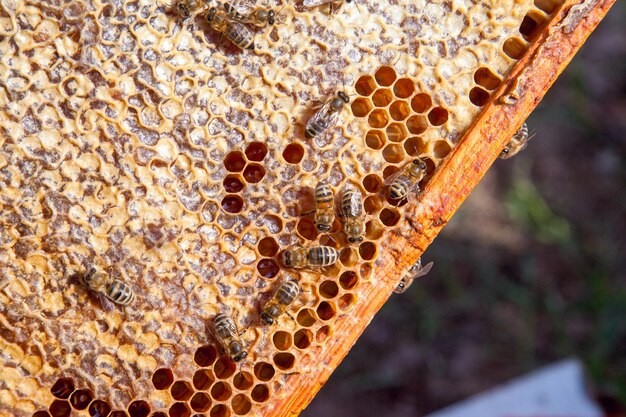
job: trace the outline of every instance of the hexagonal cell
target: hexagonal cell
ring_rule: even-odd
[[[186,403],[180,402],[176,402],[170,407],[169,412],[169,416],[172,417],[190,417],[191,415],[191,411],[189,407]]]
[[[260,255],[268,257],[274,257],[278,252],[279,247],[277,243],[274,238],[270,237],[265,237],[259,241],[258,246],[258,250]]]
[[[130,417],[147,417],[151,410],[150,405],[145,401],[140,400],[134,401],[128,406],[128,412],[130,415]]]
[[[401,98],[408,98],[414,93],[415,89],[415,83],[411,79],[407,78],[400,78],[394,83],[393,89],[395,96]]]
[[[356,297],[352,294],[345,294],[341,297],[340,297],[337,303],[340,310],[345,311],[349,309],[355,302],[356,301]]]
[[[330,280],[326,280],[319,285],[319,292],[322,297],[327,299],[331,299],[337,296],[339,291],[338,285],[334,281]]]
[[[369,114],[368,121],[369,125],[373,128],[382,128],[386,127],[389,122],[389,117],[386,109],[375,109]]]
[[[296,320],[301,326],[306,327],[310,327],[316,322],[316,318],[312,310],[311,310],[307,308],[301,310],[298,314],[296,318]]]
[[[378,150],[382,148],[386,142],[385,134],[383,131],[375,130],[371,130],[366,133],[365,143],[368,147],[375,150]]]
[[[276,366],[280,369],[284,371],[292,369],[295,363],[295,357],[292,353],[284,352],[282,353],[277,353],[273,355],[273,360]]]
[[[367,239],[372,240],[378,240],[383,236],[385,229],[382,224],[381,224],[376,220],[372,220],[366,223],[366,230],[365,235]]]
[[[253,389],[251,393],[251,396],[254,401],[259,403],[266,402],[269,398],[269,391],[268,387],[264,384],[257,384]]]
[[[504,42],[503,46],[503,50],[507,56],[513,59],[518,60],[523,56],[526,51],[526,45],[523,41],[516,37],[511,37]]]
[[[74,409],[78,410],[82,410],[86,409],[93,398],[93,395],[91,391],[85,389],[81,389],[73,392],[70,398],[70,404]]]
[[[444,140],[438,140],[440,141],[436,141],[433,149],[434,155],[437,158],[444,158],[451,152],[452,148],[448,142]]]
[[[192,398],[189,404],[193,411],[200,412],[205,412],[209,410],[212,404],[211,398],[207,394],[200,392],[196,392]]]
[[[377,86],[374,78],[368,75],[364,75],[359,78],[355,84],[355,89],[358,94],[362,96],[369,96],[375,90]]]
[[[490,98],[490,93],[485,90],[479,87],[475,87],[470,90],[469,97],[470,101],[476,106],[481,107],[487,104]]]
[[[211,409],[210,413],[210,417],[229,417],[230,415],[230,411],[226,405],[222,404],[217,404]]]
[[[213,364],[213,363],[217,357],[217,351],[215,347],[211,345],[206,345],[199,348],[194,355],[194,360],[197,365],[203,367],[207,367]]]
[[[228,379],[234,374],[237,369],[235,363],[228,357],[222,357],[216,362],[213,368],[216,377],[220,379]]]
[[[408,132],[406,127],[404,123],[392,122],[386,129],[386,135],[389,140],[393,142],[401,142],[405,140],[408,136]]]
[[[377,247],[374,243],[370,242],[363,242],[359,247],[359,252],[362,259],[367,261],[375,258],[377,254]]]
[[[220,381],[220,382],[215,383],[211,389],[210,394],[211,392],[211,397],[217,401],[225,401],[230,398],[232,394],[232,390],[229,384],[225,382]]]
[[[413,97],[411,101],[411,108],[417,113],[423,113],[427,111],[432,105],[432,99],[428,94],[424,93],[420,93]]]
[[[230,174],[225,177],[223,181],[223,185],[226,192],[231,193],[235,193],[239,192],[244,188],[244,184],[239,175]]]
[[[67,399],[71,395],[75,388],[73,381],[69,378],[59,378],[51,388],[50,390],[53,396],[57,398],[63,399]]]
[[[243,200],[240,196],[236,195],[228,195],[221,200],[221,205],[225,212],[233,214],[240,213],[243,208],[243,204],[244,204]]]
[[[374,105],[374,106],[383,108],[388,106],[392,102],[393,98],[393,94],[390,89],[385,88],[381,88],[376,91],[373,95],[371,99]]]
[[[225,157],[224,161],[224,165],[226,169],[230,172],[238,172],[242,171],[246,164],[246,162],[244,154],[238,151],[232,151]]]
[[[388,181],[389,178],[395,174],[400,170],[400,168],[394,165],[389,165],[391,166],[387,166],[383,171],[383,179],[384,181]]]
[[[297,231],[299,235],[308,240],[315,240],[318,233],[313,220],[309,218],[301,218],[298,222],[297,227]]]
[[[49,412],[52,417],[69,417],[71,413],[71,408],[69,402],[64,400],[54,400],[49,408]],[[100,416],[104,417],[109,414],[108,410],[107,413]]]
[[[402,145],[398,144],[389,144],[384,148],[382,152],[384,160],[390,163],[399,163],[404,159],[405,155],[404,149]]]
[[[265,258],[260,260],[257,264],[257,270],[262,277],[269,278],[274,278],[278,273],[280,269],[279,265],[277,263],[274,259],[269,258]]]
[[[429,112],[428,117],[430,123],[434,126],[438,126],[442,125],[447,122],[448,118],[448,111],[442,107],[435,107]]]
[[[392,208],[386,208],[381,211],[379,217],[384,226],[390,227],[394,226],[398,223],[401,218],[400,213],[396,209]]]
[[[254,161],[259,162],[263,160],[267,154],[268,150],[266,145],[261,142],[252,142],[246,147],[245,154],[249,161]]]
[[[252,406],[251,402],[248,397],[243,394],[238,394],[232,399],[231,403],[231,407],[234,413],[238,415],[247,415],[250,411]]]
[[[374,214],[378,212],[383,206],[384,202],[381,196],[379,195],[368,196],[364,201],[364,209],[367,214]]]
[[[411,156],[418,156],[426,151],[426,145],[421,137],[415,136],[407,139],[404,143],[404,148],[406,153]]]
[[[392,118],[397,121],[402,121],[406,119],[409,115],[411,111],[407,102],[403,101],[394,101],[389,108],[389,113]]]
[[[406,122],[406,126],[411,134],[420,134],[424,132],[428,127],[428,122],[425,116],[419,115],[412,115]]]
[[[304,349],[308,348],[311,344],[313,336],[312,332],[307,329],[301,329],[296,332],[293,336],[294,345],[299,349]]]
[[[249,372],[241,371],[235,375],[233,379],[233,383],[235,387],[239,390],[243,391],[247,390],[252,386],[254,381],[253,377]]]
[[[185,381],[176,381],[171,387],[170,391],[173,398],[178,401],[187,401],[193,395],[193,390],[191,384]]]
[[[339,259],[342,264],[349,267],[353,266],[359,261],[358,254],[357,250],[352,247],[344,247],[340,252]]]
[[[278,350],[283,351],[287,350],[291,347],[292,343],[292,336],[290,333],[283,331],[277,331],[272,335],[272,340],[273,344]]]
[[[89,406],[88,410],[91,417],[105,417],[109,415],[111,408],[109,404],[101,400],[94,400]],[[53,414],[54,417],[58,417],[56,416]]]
[[[353,271],[346,271],[341,274],[341,275],[339,279],[340,284],[343,289],[348,290],[355,288],[358,283],[358,275]]]
[[[214,376],[211,370],[202,369],[197,371],[194,375],[192,380],[194,388],[197,390],[207,390],[212,384],[215,380]]]
[[[364,187],[367,192],[372,193],[378,193],[382,187],[382,179],[376,174],[369,174],[365,176],[362,182]]]
[[[331,328],[327,325],[320,327],[316,333],[316,335],[315,339],[318,343],[322,343],[329,337],[331,333]]]
[[[351,105],[352,112],[355,117],[366,117],[373,108],[372,102],[366,98],[356,98]]]
[[[261,164],[255,163],[249,163],[244,170],[243,175],[244,179],[249,183],[257,183],[261,181],[265,175],[265,168]]]
[[[495,74],[487,67],[480,67],[474,74],[474,81],[479,85],[480,85],[488,90],[493,90],[499,86],[501,81],[499,77]]]
[[[530,11],[524,18],[520,26],[520,32],[526,41],[531,42],[541,33],[546,21],[545,17],[539,13],[535,11]]]
[[[168,388],[173,383],[174,379],[173,373],[171,369],[165,368],[161,368],[155,371],[152,377],[152,381],[155,389],[160,390],[164,390]]]
[[[303,146],[297,143],[293,143],[288,145],[283,152],[283,157],[287,163],[294,164],[299,164],[303,158],[304,154],[304,150]]]
[[[259,362],[254,365],[254,374],[258,380],[263,381],[268,381],[272,379],[275,375],[275,371],[274,367],[270,363],[264,362]]]
[[[325,321],[332,319],[335,315],[336,311],[334,305],[326,301],[322,301],[318,306],[316,311],[318,316],[321,319]]]
[[[553,12],[557,10],[562,3],[562,1],[558,0],[535,0],[534,5],[541,10],[548,14],[552,14]]]
[[[377,70],[375,74],[375,79],[378,85],[386,87],[390,86],[393,84],[397,77],[395,70],[391,67],[387,66],[383,66]]]

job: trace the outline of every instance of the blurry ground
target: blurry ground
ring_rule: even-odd
[[[420,416],[559,359],[578,355],[588,367],[594,392],[626,400],[626,25],[626,3],[617,3],[528,121],[537,134],[527,150],[509,161],[499,160],[423,257],[436,263],[429,276],[415,283],[406,294],[391,298],[303,415],[307,417]]]

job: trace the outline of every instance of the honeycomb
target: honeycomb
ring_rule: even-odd
[[[242,51],[224,41],[200,18],[180,24],[167,6],[157,1],[4,1],[0,10],[0,314],[0,416],[219,417],[284,413],[281,402],[297,414],[295,393],[337,362],[319,362],[328,354],[345,355],[339,346],[359,318],[349,313],[368,303],[368,295],[384,282],[401,278],[387,275],[379,254],[394,250],[386,238],[391,230],[403,230],[405,207],[386,200],[385,181],[418,154],[427,163],[428,174],[420,185],[424,187],[561,5],[557,0],[372,1],[345,4],[333,13],[296,4],[269,3],[282,11],[281,25],[257,33],[255,51]],[[283,277],[280,255],[285,249],[318,243],[340,250],[339,262],[329,268],[301,272],[302,296],[274,326],[259,325],[259,310]],[[318,234],[313,222],[313,189],[320,178],[327,181],[337,196],[349,182],[363,192],[366,230],[363,243],[349,246],[338,219],[329,234]],[[138,296],[133,306],[106,311],[96,296],[82,285],[79,278],[94,265],[132,286]],[[218,312],[228,312],[243,331],[249,357],[236,365],[224,354],[206,327]],[[344,89],[353,101],[331,133],[306,140],[303,127],[321,101]]]

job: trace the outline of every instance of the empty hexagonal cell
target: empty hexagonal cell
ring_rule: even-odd
[[[253,376],[249,373],[244,371],[240,371],[234,376],[233,381],[234,386],[239,390],[244,391],[248,389],[252,386],[254,381]]]
[[[246,162],[244,154],[238,151],[235,151],[228,153],[224,161],[224,165],[227,170],[231,172],[238,172],[242,171],[246,164]]]
[[[313,220],[310,218],[302,218],[298,221],[297,230],[298,234],[304,238],[308,240],[315,240],[318,233]]]
[[[216,362],[213,368],[216,377],[220,379],[226,379],[231,377],[235,372],[237,368],[234,362],[228,357],[222,357]]]
[[[376,240],[380,239],[383,235],[385,229],[382,224],[381,224],[376,220],[372,220],[366,223],[366,230],[365,235],[367,239],[372,240]]]
[[[392,208],[386,208],[381,211],[379,217],[384,226],[388,227],[395,226],[399,221],[401,217],[400,213],[396,209]]]
[[[470,90],[469,97],[470,101],[476,106],[481,107],[487,104],[490,98],[490,93],[485,90],[479,87],[475,87]]]
[[[292,336],[290,333],[283,331],[277,331],[272,335],[272,340],[273,344],[278,350],[283,351],[287,350],[291,347],[292,343]]]
[[[541,10],[548,14],[551,14],[558,9],[562,2],[561,0],[534,0],[534,5]]]
[[[432,105],[432,99],[428,94],[424,93],[420,93],[413,97],[411,101],[411,108],[417,113],[425,113]]]
[[[283,152],[283,157],[285,161],[291,164],[298,164],[303,158],[304,154],[304,150],[303,146],[297,143],[293,143],[288,145]]]
[[[91,391],[83,389],[81,389],[73,392],[70,398],[70,404],[74,409],[79,410],[85,410],[93,398],[93,395]]]
[[[284,352],[282,353],[278,353],[274,354],[273,359],[275,365],[280,369],[284,371],[292,369],[295,363],[295,357],[292,353]]]
[[[378,212],[383,206],[384,202],[380,195],[374,195],[367,197],[364,201],[364,209],[367,214],[374,214]]]
[[[434,155],[437,158],[444,158],[449,154],[452,149],[450,145],[447,141],[443,140],[438,140],[440,141],[436,141],[433,149]]]
[[[366,117],[373,108],[372,102],[367,98],[356,98],[351,104],[352,112],[355,117]]]
[[[151,407],[149,405],[146,401],[139,400],[137,401],[133,401],[128,407],[128,412],[131,417],[147,417],[151,411]]]
[[[345,311],[349,309],[355,302],[356,301],[356,297],[352,294],[344,294],[344,295],[340,297],[337,303],[338,306],[340,310]]]
[[[339,260],[343,265],[348,267],[353,266],[357,263],[359,259],[357,250],[354,248],[349,246],[343,248],[340,252]]]
[[[374,243],[370,242],[363,242],[359,247],[359,251],[360,255],[363,260],[371,260],[375,258],[377,254],[377,247]]]
[[[211,370],[202,369],[197,371],[194,375],[192,380],[194,388],[197,390],[207,390],[211,386],[215,379],[213,374]]]
[[[327,325],[320,327],[316,333],[315,339],[318,343],[322,343],[329,337],[331,333],[331,328]]]
[[[210,417],[229,417],[231,413],[227,406],[223,404],[217,404],[211,409],[210,413]]]
[[[341,275],[339,279],[340,284],[343,289],[348,290],[355,288],[358,283],[358,276],[356,272],[352,271],[346,271],[341,274]]]
[[[293,336],[294,345],[299,349],[304,349],[308,348],[311,344],[313,336],[312,332],[307,329],[301,329],[296,332]]]
[[[318,306],[316,312],[317,310],[317,314],[323,321],[329,320],[335,316],[336,310],[333,304],[326,301],[322,301]]]
[[[388,144],[383,150],[382,154],[386,162],[393,163],[399,163],[404,159],[405,155],[404,149],[402,145],[398,144]]]
[[[530,42],[534,40],[541,32],[544,26],[546,21],[545,17],[541,14],[535,11],[530,11],[524,18],[520,26],[520,32],[526,41]]]
[[[409,115],[411,111],[407,102],[398,100],[393,102],[389,108],[389,113],[392,119],[398,121],[402,121],[406,119]]]
[[[393,94],[390,89],[386,88],[383,88],[376,90],[371,99],[375,107],[386,107],[392,102],[393,98]]]
[[[377,70],[375,74],[375,79],[378,85],[386,87],[390,86],[393,84],[397,77],[395,70],[389,66],[383,66]]]
[[[485,67],[480,67],[474,74],[474,81],[479,85],[489,90],[493,90],[499,86],[501,81],[499,77],[492,72],[489,68]]]
[[[504,52],[511,58],[516,60],[521,58],[526,51],[527,47],[525,43],[520,39],[516,37],[511,37],[504,42],[503,47]]]
[[[424,132],[428,127],[428,122],[427,118],[421,115],[414,115],[409,117],[405,124],[407,128],[411,134],[420,134]]]
[[[380,129],[386,127],[389,122],[389,117],[386,109],[374,109],[370,114],[368,118],[368,122],[371,127]]]
[[[442,107],[435,107],[429,112],[428,117],[430,123],[434,126],[438,126],[442,125],[447,122],[448,118],[448,111]]]
[[[426,146],[422,138],[417,136],[414,136],[407,139],[404,143],[404,148],[407,154],[411,156],[418,156],[425,152]]]
[[[383,173],[383,179],[385,182],[389,181],[389,178],[396,174],[400,169],[399,167],[394,165],[391,165],[384,168]]]
[[[246,395],[242,394],[238,394],[232,399],[231,403],[231,407],[234,413],[238,415],[245,415],[249,413],[251,409],[252,405],[250,399]]]
[[[259,402],[259,403],[267,401],[269,398],[269,391],[268,387],[264,384],[257,384],[253,389],[251,393],[251,397],[255,402]]]
[[[255,163],[250,163],[245,167],[243,174],[244,179],[249,183],[257,183],[261,181],[265,175],[265,168],[261,164]]]
[[[109,415],[111,408],[108,403],[100,400],[94,400],[89,406],[88,410],[91,417],[105,417]],[[55,417],[58,417],[56,416],[52,415]]]
[[[275,375],[275,371],[274,367],[270,363],[264,362],[259,362],[254,365],[254,374],[258,380],[263,381],[268,381],[272,379]]]
[[[223,181],[223,185],[226,192],[231,193],[235,193],[239,192],[244,188],[244,184],[242,180],[239,176],[240,175],[232,174],[226,176]]]
[[[339,291],[338,285],[334,281],[330,280],[326,280],[319,285],[319,291],[320,295],[324,298],[331,299],[337,296]]]
[[[212,404],[211,398],[207,394],[200,392],[196,392],[192,398],[189,404],[193,411],[200,412],[205,412],[209,410]]]
[[[408,132],[405,124],[397,122],[392,122],[386,129],[386,135],[389,140],[393,142],[401,142],[405,140],[408,136]]]
[[[382,179],[376,174],[369,174],[365,176],[362,182],[364,187],[367,192],[372,193],[378,193],[382,187]]]
[[[394,95],[400,98],[408,98],[414,93],[415,89],[415,83],[411,79],[407,78],[399,78],[395,83],[393,87]]]
[[[170,407],[169,412],[169,416],[172,417],[190,417],[191,415],[191,411],[189,407],[186,403],[180,402],[176,402]]]
[[[69,417],[71,413],[71,408],[69,402],[64,400],[54,400],[49,408],[49,412],[52,417]],[[109,414],[110,408],[106,414],[102,414],[101,416],[104,417]]]
[[[173,373],[171,369],[165,368],[161,368],[154,372],[152,377],[152,381],[155,389],[159,390],[163,390],[168,388],[173,383],[174,379]]]
[[[177,381],[172,384],[170,392],[173,398],[178,401],[186,401],[190,398],[193,393],[193,388],[192,390],[191,384],[185,381]]]
[[[257,270],[262,277],[269,278],[274,278],[278,273],[280,269],[279,265],[277,263],[274,259],[269,258],[265,258],[260,260],[257,264]]]
[[[272,257],[276,255],[278,251],[279,247],[277,243],[274,238],[270,237],[265,237],[259,241],[258,248],[259,253],[263,256]]]
[[[57,398],[63,399],[67,399],[71,395],[75,388],[73,381],[69,378],[59,378],[51,388],[50,390],[53,396]]]
[[[299,324],[304,327],[310,327],[316,322],[316,318],[312,310],[305,308],[300,311],[297,316],[296,319],[298,323]]]
[[[245,154],[249,161],[254,161],[259,162],[263,160],[267,154],[268,150],[266,145],[261,142],[252,142],[246,147]]]
[[[385,133],[379,130],[371,130],[366,133],[366,139],[365,137],[366,144],[370,149],[378,150],[382,148],[386,142]]]
[[[217,357],[217,351],[215,347],[211,345],[206,345],[199,348],[194,355],[194,360],[196,364],[202,367],[207,367],[213,364],[213,363]]]
[[[225,382],[220,381],[220,382],[215,383],[211,389],[210,394],[211,392],[211,397],[217,401],[224,401],[228,400],[231,396],[232,390],[229,384]]]
[[[368,96],[377,88],[376,82],[372,76],[366,75],[362,75],[357,81],[355,85],[355,89],[358,94],[362,96]]]
[[[222,207],[227,213],[236,214],[242,211],[243,205],[243,200],[240,196],[236,195],[228,195],[222,199],[221,203]]]

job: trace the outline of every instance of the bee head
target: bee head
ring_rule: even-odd
[[[348,240],[349,243],[359,243],[363,241],[363,237],[361,236],[357,236],[359,237],[349,237]]]
[[[274,25],[275,23],[275,13],[273,10],[269,10],[268,15],[268,19],[267,17],[268,22],[270,25]]]
[[[413,164],[414,164],[420,168],[420,169],[425,170],[426,170],[427,166],[426,165],[423,161],[419,159],[415,159],[414,161],[413,159]]]
[[[207,21],[209,22],[213,21],[217,12],[217,8],[213,7],[208,11],[208,12],[206,16]]]
[[[184,19],[185,19],[189,18],[191,14],[188,7],[187,6],[183,1],[178,1],[176,7],[180,16]]]
[[[273,318],[266,312],[262,312],[260,316],[262,322],[267,325],[272,325],[274,322]]]
[[[509,149],[510,148],[506,147],[502,150],[501,154],[504,156],[505,156],[509,153]]]
[[[246,351],[242,351],[242,352],[232,357],[233,361],[238,362],[246,358],[248,354],[247,353]]]
[[[394,291],[396,293],[402,293],[404,291],[405,287],[404,283],[402,282],[398,284]]]
[[[321,232],[327,233],[331,231],[331,226],[326,224],[316,224],[316,229]]]
[[[346,104],[350,102],[349,98],[345,92],[341,91],[340,90],[337,94],[337,96],[343,100]]]

